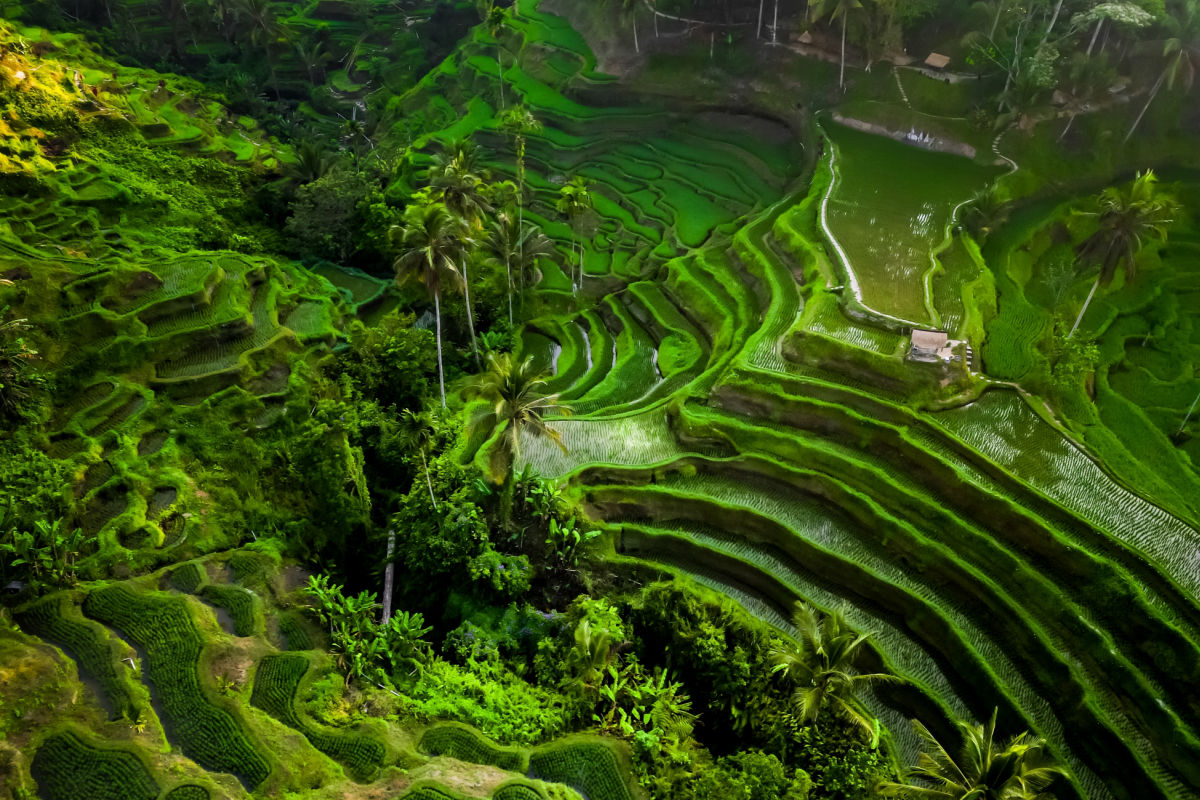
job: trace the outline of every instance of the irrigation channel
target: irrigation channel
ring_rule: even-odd
[[[989,388],[978,400],[939,412],[915,410],[907,399],[919,384],[904,361],[903,323],[940,325],[953,336],[964,331],[971,312],[962,299],[982,268],[953,229],[957,209],[1003,170],[828,124],[833,156],[818,160],[811,182],[788,183],[802,160],[783,127],[726,113],[694,126],[663,112],[568,103],[525,86],[525,101],[539,104],[553,123],[531,148],[547,204],[555,176],[576,170],[598,182],[597,226],[583,235],[585,288],[573,297],[565,276],[546,274],[541,287],[566,312],[536,320],[523,332],[523,350],[555,367],[551,386],[576,413],[554,421],[568,452],[541,438],[522,440],[522,456],[542,475],[569,479],[592,516],[613,532],[620,556],[691,575],[785,632],[791,604],[802,598],[822,609],[843,608],[857,629],[873,632],[871,659],[906,679],[905,685],[868,696],[867,704],[891,730],[893,752],[913,761],[918,745],[905,719],[919,717],[936,732],[948,732],[956,719],[985,717],[998,706],[1005,729],[1027,728],[1045,737],[1070,771],[1070,792],[1083,799],[1200,797],[1200,742],[1193,727],[1197,683],[1186,664],[1194,663],[1200,612],[1195,602],[1199,532],[1117,481],[1010,389]],[[533,207],[553,236],[572,236]]]

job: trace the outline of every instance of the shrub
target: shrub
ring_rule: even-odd
[[[499,747],[468,726],[452,723],[446,723],[430,728],[420,739],[419,750],[432,756],[447,756],[471,763],[489,765],[513,772],[524,773],[528,770],[529,754],[520,749]]]
[[[83,608],[85,615],[118,629],[145,653],[149,678],[157,688],[162,700],[162,720],[170,740],[178,744],[184,754],[206,770],[234,774],[249,788],[258,787],[271,771],[268,762],[258,753],[233,717],[207,697],[201,686],[197,668],[204,642],[195,627],[184,599],[138,594],[119,583],[96,591],[86,597]]]
[[[210,794],[206,788],[193,784],[185,784],[176,787],[171,790],[164,796],[164,800],[209,800]]]
[[[300,683],[309,666],[308,658],[297,655],[269,655],[261,661],[256,672],[251,699],[252,705],[263,710],[286,725],[302,733],[316,749],[343,765],[355,780],[368,781],[374,778],[383,763],[386,753],[381,743],[369,737],[351,734],[334,734],[323,731],[301,719],[295,709],[295,702]]]
[[[38,785],[40,796],[46,800],[76,800],[81,797],[90,800],[155,800],[159,794],[159,788],[143,763],[134,755],[123,750],[92,747],[70,732],[52,734],[36,749],[30,770]]]

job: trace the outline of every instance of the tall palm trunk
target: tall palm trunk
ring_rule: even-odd
[[[511,330],[513,324],[513,291],[514,285],[512,276],[510,251],[506,250],[505,258],[507,281],[508,307],[508,317]]]
[[[758,20],[756,30],[756,38],[761,39],[761,31],[763,19],[765,3],[765,0],[760,0],[760,4],[758,16]]]
[[[640,46],[638,38],[636,15],[635,12],[631,17],[631,21],[633,36],[635,47],[635,52],[640,54]]]
[[[474,358],[479,369],[482,368],[478,349],[473,321],[473,313],[470,299],[468,273],[466,263],[464,262],[462,271],[464,298],[466,313]]]
[[[439,383],[442,407],[447,407],[444,379],[444,372],[442,350],[442,331],[440,309],[440,290],[435,293],[435,309],[437,352]]]
[[[1097,277],[1073,326],[1067,337],[1069,340],[1073,337],[1089,307],[1100,283],[1100,276]]]
[[[395,540],[395,529],[388,529],[387,556],[385,570],[383,596],[382,623],[386,625],[390,619],[392,602],[394,574],[394,566],[393,559]]]
[[[1153,87],[1148,99],[1123,140],[1123,144],[1128,142],[1137,128],[1140,124],[1148,109],[1155,99],[1166,77],[1167,72],[1165,69],[1157,79]]]
[[[1091,56],[1104,22],[1104,17],[1098,20],[1085,55]]]
[[[778,21],[779,0],[775,0],[774,5],[774,14],[772,28],[772,42],[773,44],[777,42]]]
[[[1045,45],[1050,35],[1054,28],[1060,13],[1063,4],[1063,0],[1059,0],[1056,4],[1055,9],[1043,38],[1039,46]]]
[[[418,448],[422,458],[424,472],[426,479],[428,489],[435,512],[439,510],[432,484],[426,456],[423,448]]]
[[[505,107],[505,102],[504,81],[503,68],[501,58],[501,48],[498,41],[497,46],[496,59],[498,70],[498,78],[500,94],[500,107],[502,111]]]
[[[848,12],[843,14],[843,21],[841,37],[841,51],[839,83],[839,89],[844,91],[845,58],[846,58],[846,34],[848,18]]]

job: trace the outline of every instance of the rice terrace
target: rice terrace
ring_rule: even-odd
[[[7,0],[0,14],[0,800],[335,800],[1200,800],[1200,0]]]

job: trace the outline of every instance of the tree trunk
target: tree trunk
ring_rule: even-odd
[[[395,538],[395,529],[388,529],[387,558],[385,569],[383,596],[382,623],[386,625],[390,619],[392,602],[394,574],[394,564],[392,560],[394,552]]]
[[[779,0],[775,0],[774,5],[774,14],[772,28],[772,42],[773,44],[777,43],[778,20]]]
[[[659,38],[658,12],[656,5],[652,3],[653,18],[654,26],[654,34],[656,39]]]
[[[1183,434],[1185,428],[1197,406],[1200,401],[1200,394],[1199,392],[1190,407],[1176,435],[1177,437]]]
[[[1148,109],[1156,97],[1166,76],[1165,69],[1160,75],[1153,87],[1149,97],[1146,103],[1123,140],[1123,144],[1127,143],[1141,122]]]
[[[442,337],[440,307],[440,292],[435,292],[435,308],[436,330],[439,382],[442,407],[446,408],[446,397],[444,381],[444,373],[442,351]]]
[[[1100,276],[1097,277],[1073,326],[1067,337],[1069,340],[1073,337],[1090,305],[1096,291],[1100,283]]]
[[[435,512],[439,510],[432,484],[427,461],[423,447],[419,449],[422,459],[424,471],[431,500]]]
[[[636,16],[635,14],[632,19],[632,24],[633,38],[635,46],[635,52],[640,54],[640,46],[638,38]]]
[[[1039,46],[1045,45],[1050,35],[1054,28],[1063,4],[1063,0],[1058,0],[1049,24],[1041,42]]]
[[[478,368],[482,369],[476,338],[473,320],[473,315],[469,291],[469,283],[466,263],[464,262],[462,271],[463,283],[464,299],[469,330],[474,358]]]
[[[839,89],[844,92],[845,55],[846,32],[848,17],[848,12],[843,13],[843,22],[841,38],[841,51],[839,83]]]
[[[758,21],[756,31],[756,38],[761,39],[761,31],[765,4],[765,0],[760,0],[760,4],[758,16]]]
[[[1092,36],[1087,50],[1086,55],[1091,55],[1104,22],[1104,17],[1098,20]]]
[[[505,107],[504,81],[503,72],[503,68],[501,58],[501,49],[498,43],[497,45],[496,60],[498,68],[498,77],[500,93],[500,107],[502,111]]]
[[[1071,115],[1066,126],[1065,126],[1063,130],[1058,137],[1058,141],[1062,141],[1065,137],[1069,131],[1073,124],[1079,112],[1075,112],[1071,114]]]
[[[513,327],[513,290],[514,286],[512,277],[511,266],[511,259],[510,255],[511,251],[507,251],[505,259],[506,263],[507,286],[508,302],[508,314],[510,329]]]

